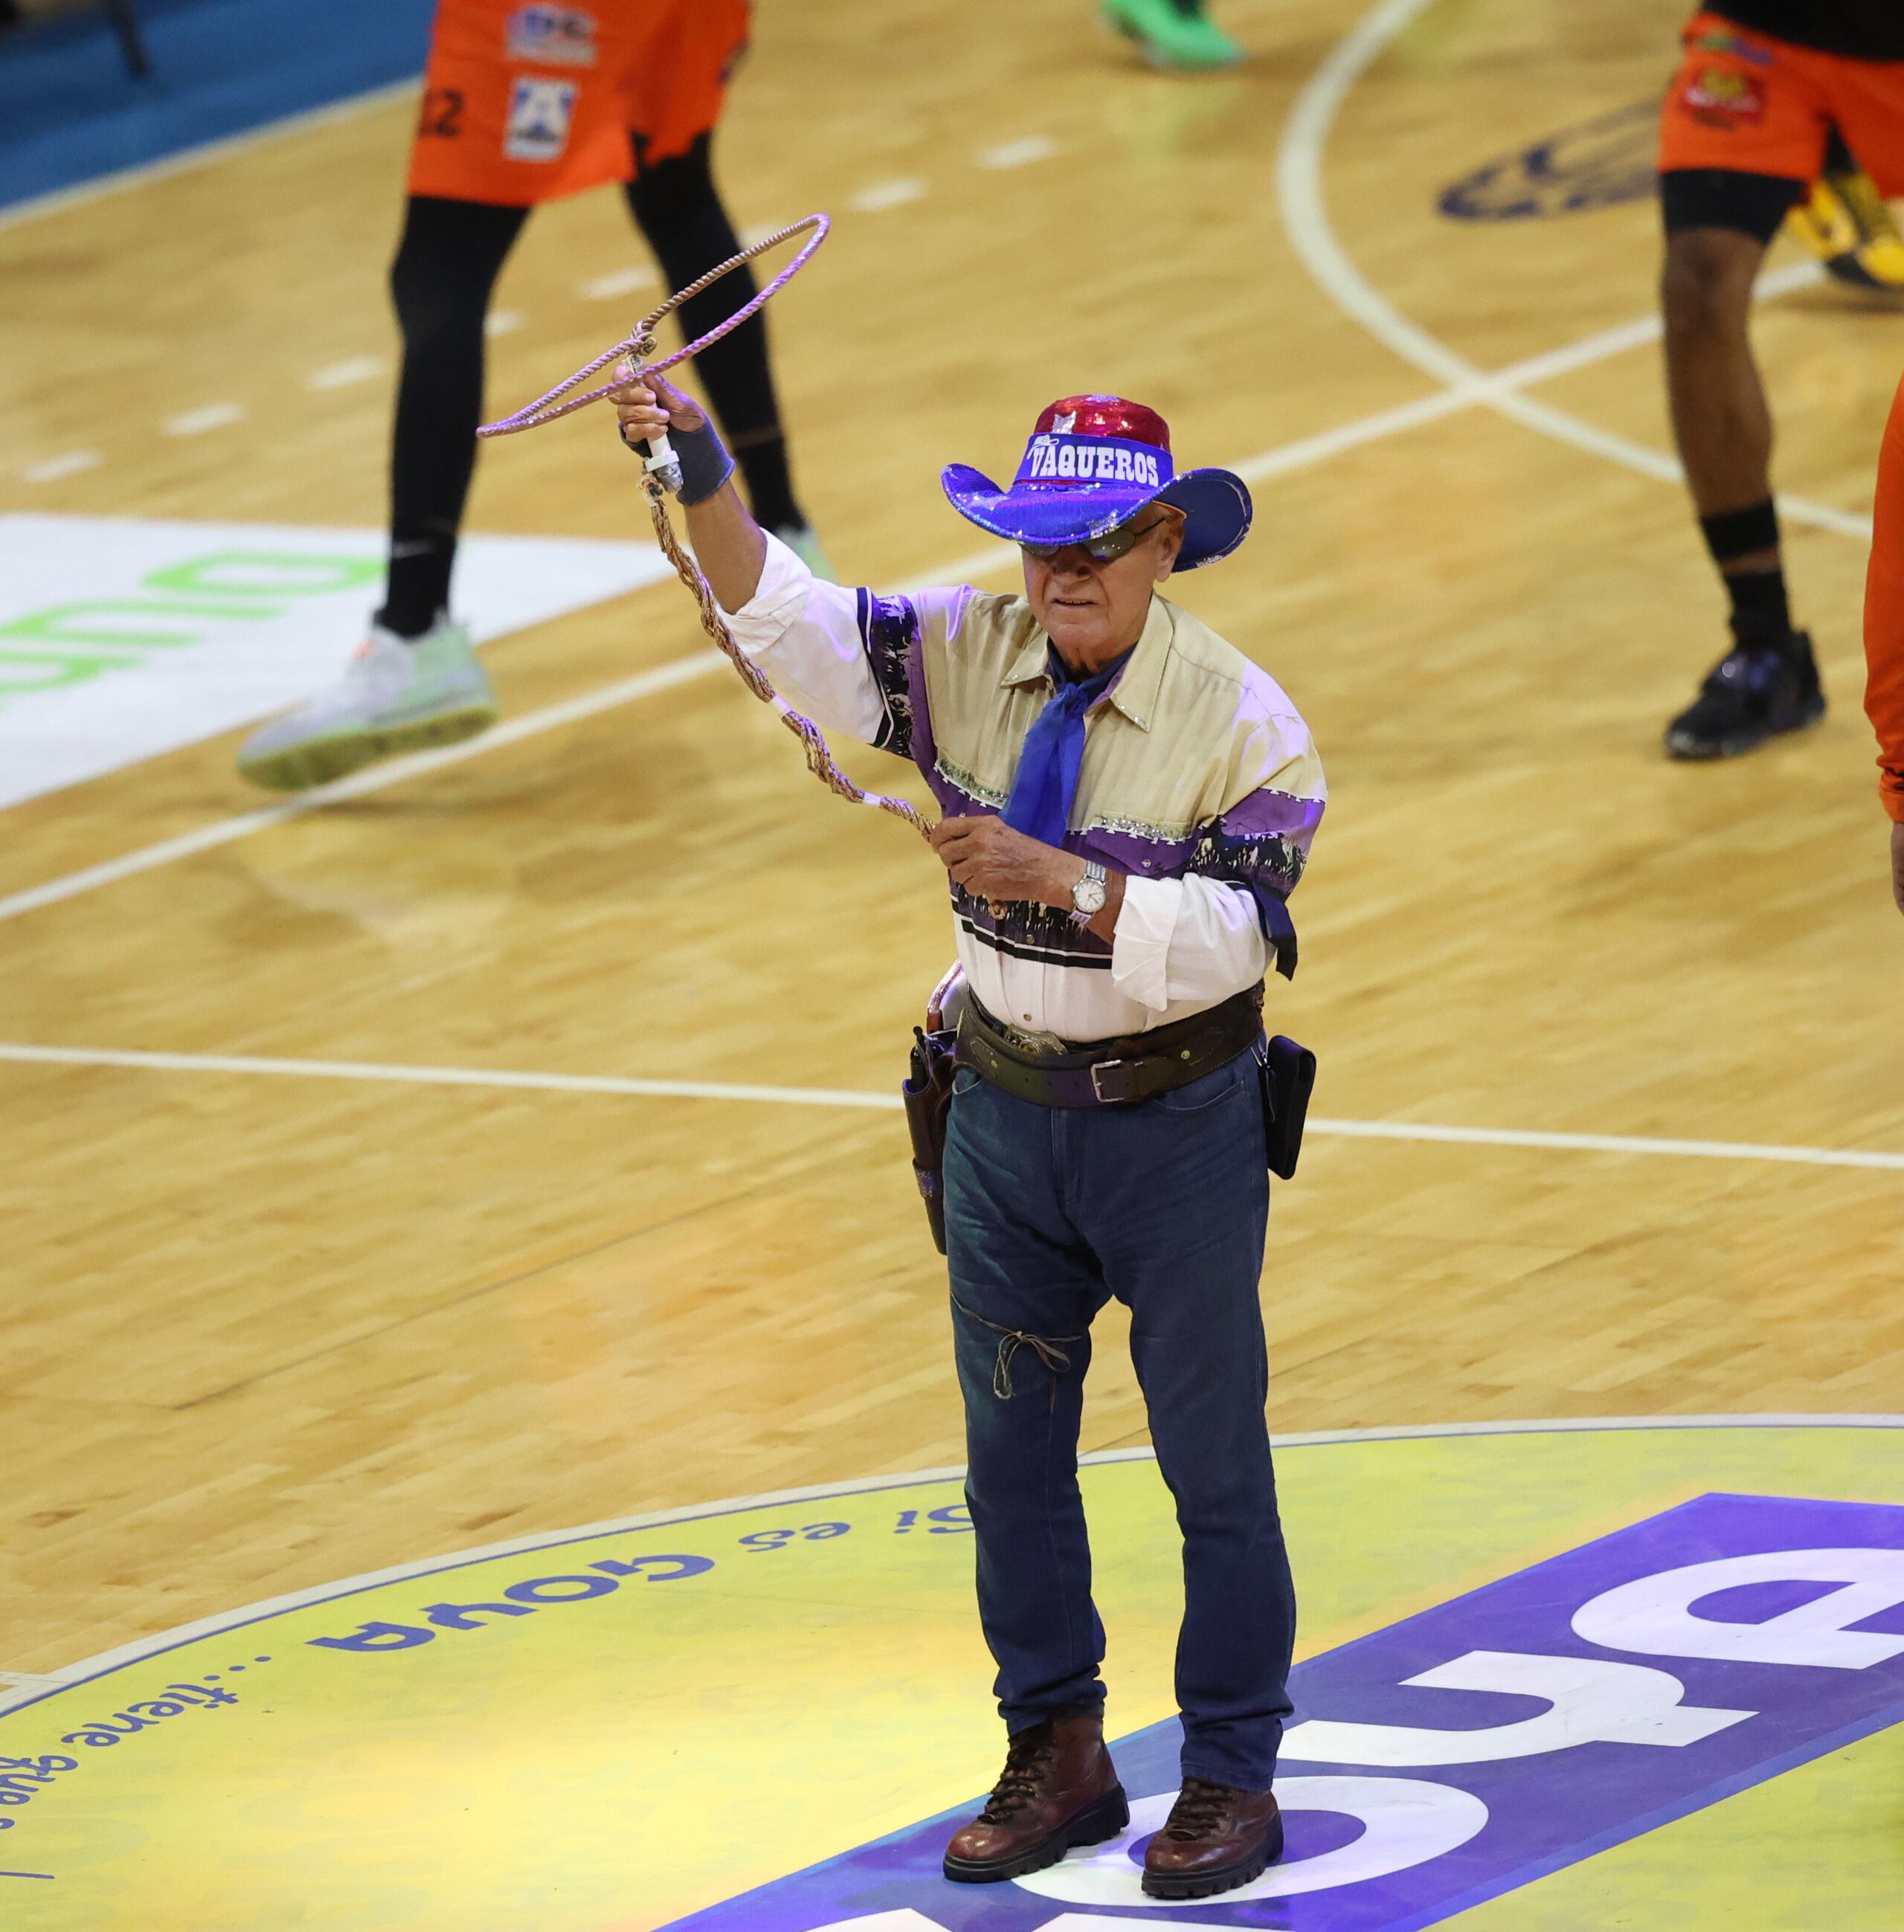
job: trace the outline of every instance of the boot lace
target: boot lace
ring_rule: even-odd
[[[1007,1762],[981,1814],[981,1822],[1005,1822],[1034,1803],[1041,1792],[1046,1772],[1056,1755],[1056,1745],[1048,1726],[1040,1726],[1008,1741]]]
[[[1194,1841],[1217,1835],[1230,1819],[1234,1794],[1231,1788],[1193,1777],[1186,1778],[1161,1835],[1182,1842]]]

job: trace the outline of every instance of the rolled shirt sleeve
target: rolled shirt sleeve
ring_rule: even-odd
[[[1124,995],[1158,1012],[1176,1004],[1200,1007],[1214,1006],[1260,982],[1268,964],[1269,949],[1254,904],[1239,887],[1191,873],[1176,878],[1128,877],[1113,940],[1112,968],[1113,982]]]
[[[1226,808],[1200,827],[1183,873],[1176,878],[1128,878],[1113,944],[1112,976],[1119,991],[1152,1011],[1211,1006],[1259,983],[1272,959],[1287,976],[1295,968],[1295,938],[1285,904],[1302,876],[1327,799],[1321,766],[1307,726],[1271,680],[1256,672],[1246,686],[1237,707],[1221,794]]]

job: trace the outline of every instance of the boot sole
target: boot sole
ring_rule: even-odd
[[[410,752],[449,746],[480,734],[497,722],[500,714],[494,706],[479,705],[378,730],[357,730],[315,740],[238,761],[240,776],[262,788],[284,791],[302,791],[335,781],[381,760]]]
[[[1142,1891],[1147,1896],[1166,1900],[1195,1900],[1239,1888],[1260,1876],[1269,1864],[1281,1857],[1284,1847],[1284,1832],[1280,1816],[1257,1851],[1229,1866],[1199,1874],[1175,1876],[1144,1874],[1141,1881]]]
[[[983,1883],[1010,1880],[1057,1864],[1071,1849],[1101,1844],[1116,1837],[1128,1826],[1128,1803],[1121,1784],[1038,1844],[1011,1858],[992,1862],[965,1860],[947,1855],[942,1863],[944,1877],[955,1882]]]
[[[1668,756],[1678,762],[1711,762],[1744,754],[1775,739],[1813,727],[1822,720],[1827,710],[1823,696],[1791,719],[1753,734],[1717,740],[1676,742],[1669,733],[1664,745]]]

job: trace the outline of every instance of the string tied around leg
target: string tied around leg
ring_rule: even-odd
[[[1050,1389],[1051,1406],[1055,1412],[1057,1378],[1070,1370],[1071,1358],[1059,1344],[1081,1342],[1083,1335],[1046,1337],[1023,1330],[1009,1328],[991,1322],[966,1307],[954,1294],[950,1299],[960,1313],[1002,1337],[994,1364],[993,1393],[999,1400],[1010,1400],[1014,1394],[1011,1372],[1012,1362],[1021,1349],[1029,1348],[1037,1355],[1051,1378]]]

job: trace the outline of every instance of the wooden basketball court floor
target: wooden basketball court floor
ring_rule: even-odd
[[[723,182],[744,225],[831,210],[836,236],[772,317],[799,482],[837,564],[854,580],[1010,580],[939,498],[941,462],[1012,464],[1030,416],[1055,394],[1114,388],[1165,411],[1182,459],[1243,466],[1258,496],[1251,543],[1177,594],[1275,671],[1314,724],[1334,796],[1296,910],[1303,965],[1274,1016],[1320,1054],[1320,1131],[1275,1203],[1263,1294],[1281,1432],[1544,1418],[1904,1412],[1904,1070],[1896,1019],[1900,947],[1859,690],[1858,616],[1874,448],[1904,355],[1904,319],[1790,274],[1761,310],[1798,612],[1815,630],[1833,710],[1818,732],[1722,769],[1669,766],[1657,734],[1718,648],[1719,610],[1668,454],[1652,314],[1656,212],[1644,201],[1548,220],[1461,225],[1437,215],[1437,191],[1488,158],[1659,88],[1677,22],[1655,0],[1395,0],[1363,32],[1321,0],[1227,0],[1250,64],[1194,83],[1147,74],[1072,7],[767,0],[722,141]],[[486,653],[516,735],[311,809],[269,809],[233,776],[229,736],[14,807],[0,840],[0,1108],[7,1147],[0,1666],[29,1673],[251,1600],[427,1555],[643,1510],[958,1462],[941,1286],[893,1112],[866,1106],[610,1090],[617,1079],[886,1095],[949,942],[938,867],[898,826],[828,798],[725,671],[701,675],[692,605],[665,583],[500,641]],[[394,99],[0,227],[0,509],[374,526],[382,518],[388,375],[316,391],[311,371],[393,352],[383,289],[412,106]],[[542,210],[506,274],[490,395],[511,407],[605,345],[642,298],[587,299],[583,283],[645,260],[614,196]],[[485,452],[473,530],[640,537],[632,466],[589,418]],[[1111,1309],[1087,1411],[1088,1448],[1146,1439]],[[50,481],[24,476],[77,446],[104,460]],[[166,422],[229,403],[224,426],[182,437]],[[554,711],[649,672],[643,694]],[[450,1084],[434,1069],[550,1078]]]

